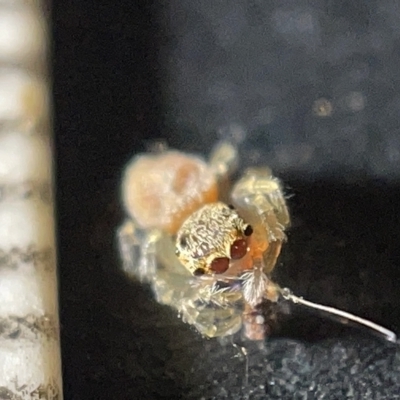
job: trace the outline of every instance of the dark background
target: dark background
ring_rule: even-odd
[[[262,351],[249,346],[249,385],[242,389],[244,363],[232,346],[204,340],[178,319],[174,311],[154,303],[149,289],[131,281],[121,273],[113,234],[123,219],[118,190],[122,168],[134,153],[145,150],[147,140],[163,137],[174,147],[207,153],[218,136],[242,131],[245,139],[241,147],[242,165],[267,162],[284,181],[293,217],[293,225],[276,273],[276,280],[309,299],[346,309],[400,332],[399,261],[400,160],[399,111],[400,6],[394,1],[195,1],[172,0],[167,7],[160,2],[134,1],[69,1],[53,3],[52,17],[56,155],[57,202],[64,390],[66,399],[346,399],[396,399],[400,392],[400,359],[396,349],[363,331],[343,327],[300,312],[282,318],[279,328]],[[320,117],[313,104],[323,97],[333,106],[331,116]]]

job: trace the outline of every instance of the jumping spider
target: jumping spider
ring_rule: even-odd
[[[243,328],[243,335],[251,340],[264,340],[268,327],[259,306],[264,302],[275,303],[282,298],[364,325],[378,332],[389,341],[396,341],[396,334],[371,322],[342,311],[310,302],[294,295],[289,289],[279,287],[270,277],[286,237],[285,232],[290,223],[290,217],[280,181],[266,168],[248,168],[231,188],[229,182],[237,164],[237,149],[230,141],[222,141],[215,146],[208,162],[197,156],[163,148],[158,151],[138,155],[128,165],[124,173],[122,184],[122,199],[128,217],[118,231],[118,242],[124,270],[142,281],[150,284],[158,302],[175,308],[184,321],[194,326],[205,337],[221,337],[234,334]]]

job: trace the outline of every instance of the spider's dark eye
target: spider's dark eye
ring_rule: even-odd
[[[187,245],[187,238],[186,236],[182,236],[179,241],[181,247],[186,247]]]
[[[205,270],[202,268],[197,268],[193,273],[194,276],[201,276],[205,274]]]
[[[235,260],[240,259],[246,255],[248,244],[247,246],[247,241],[243,239],[238,239],[231,245],[230,252],[231,258]]]
[[[253,232],[253,229],[251,225],[249,225],[245,228],[244,232],[244,235],[247,236],[251,236]]]
[[[233,210],[236,208],[231,204],[229,204],[228,207],[229,209]]]
[[[210,266],[210,269],[217,274],[221,274],[227,271],[229,267],[230,260],[228,258],[224,257],[222,258],[217,258],[213,260]]]

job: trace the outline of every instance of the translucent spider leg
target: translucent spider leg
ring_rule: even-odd
[[[212,150],[210,154],[210,158],[209,163],[217,177],[225,178],[229,177],[237,170],[238,164],[238,159],[239,159],[237,146],[232,142],[228,140],[222,140],[215,145]]]
[[[156,272],[157,265],[156,246],[160,236],[160,232],[156,230],[143,231],[137,228],[133,220],[127,219],[117,232],[117,239],[119,251],[122,261],[122,265],[125,272],[143,282],[150,282],[153,278]]]
[[[218,181],[219,195],[219,199],[225,202],[229,202],[229,195],[231,187],[231,178],[238,168],[239,157],[237,145],[233,141],[227,140],[220,140],[213,148],[210,154],[209,160],[209,164],[213,171]]]
[[[274,268],[281,249],[282,243],[286,240],[285,230],[290,223],[290,218],[286,203],[279,180],[272,176],[270,169],[266,168],[253,168],[247,170],[242,178],[234,185],[231,196],[234,205],[239,209],[245,220],[253,226],[255,233],[255,237],[259,244],[260,250],[263,254],[263,272],[269,274]]]
[[[231,195],[233,205],[237,208],[239,213],[252,227],[253,231],[250,246],[252,257],[252,268],[242,275],[243,283],[243,292],[247,305],[243,316],[244,328],[244,335],[252,340],[262,340],[266,335],[264,320],[257,307],[265,299],[275,302],[278,298],[274,283],[270,280],[269,275],[275,266],[280,253],[282,244],[286,239],[285,230],[290,222],[288,210],[279,180],[272,176],[271,171],[267,168],[253,168],[247,170],[241,179],[234,185]]]

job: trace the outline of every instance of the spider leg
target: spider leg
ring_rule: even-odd
[[[233,203],[239,210],[247,222],[252,225],[258,241],[264,244],[265,251],[263,251],[263,269],[264,273],[268,274],[273,270],[280,252],[283,241],[286,239],[285,230],[290,223],[290,219],[288,210],[282,188],[279,180],[272,175],[271,171],[267,168],[252,168],[247,170],[243,176],[234,186],[231,195]]]
[[[209,338],[216,337],[223,337],[234,334],[242,328],[242,316],[244,304],[242,293],[234,291],[219,291],[208,285],[206,285],[193,291],[190,296],[182,298],[182,301],[178,303],[178,308],[183,321],[195,327],[200,334]]]
[[[261,314],[256,308],[250,306],[247,303],[243,315],[243,333],[244,337],[253,341],[263,341],[268,335],[268,326],[265,321],[264,317]]]
[[[161,234],[156,230],[145,231],[136,227],[134,221],[128,218],[117,231],[117,242],[120,256],[122,260],[122,266],[124,271],[129,275],[134,276],[143,282],[150,282],[153,278],[155,274],[157,265],[156,254],[156,245]]]
[[[227,179],[237,170],[239,157],[237,145],[235,145],[232,141],[228,140],[221,140],[214,146],[210,154],[209,164],[213,170],[215,174],[219,180]]]
[[[231,178],[238,168],[238,162],[239,158],[237,145],[235,145],[231,140],[221,140],[214,146],[211,152],[209,160],[209,164],[218,181],[219,199],[224,202],[229,202],[229,195],[231,188]]]

